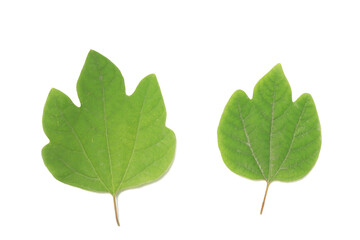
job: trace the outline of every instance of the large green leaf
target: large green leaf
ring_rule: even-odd
[[[124,81],[119,69],[105,57],[94,51],[90,51],[77,83],[77,90],[81,105],[80,107],[75,106],[66,95],[55,89],[51,89],[45,105],[43,116],[43,128],[50,141],[42,150],[42,156],[46,166],[56,179],[64,183],[91,191],[111,193],[114,200],[117,222],[116,197],[120,191],[149,183],[158,179],[169,169],[174,156],[176,139],[174,133],[169,129],[165,127],[166,111],[158,83],[155,75],[150,75],[144,78],[131,96],[126,96]]]
[[[262,212],[268,188],[272,181],[294,181],[302,178],[312,169],[316,162],[320,151],[321,143],[321,133],[319,120],[314,102],[310,94],[303,94],[293,103],[290,86],[279,63],[257,83],[254,90],[253,99],[249,99],[245,92],[238,90],[232,95],[223,112],[218,129],[218,144],[223,159],[228,168],[236,174],[255,180],[265,180],[267,184],[265,195],[261,211]]]

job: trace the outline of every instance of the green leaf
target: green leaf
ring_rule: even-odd
[[[320,151],[321,143],[321,133],[320,124],[315,105],[311,95],[306,93],[301,96],[293,103],[290,86],[279,63],[257,83],[254,90],[253,99],[249,99],[245,92],[238,90],[232,95],[223,112],[218,129],[218,144],[223,159],[228,168],[235,173],[247,178],[257,180],[266,180],[267,186],[261,212],[262,214],[268,188],[271,182],[276,181],[290,182],[303,178],[315,165]]]
[[[107,192],[113,196],[116,218],[118,224],[116,197],[120,192],[130,188],[137,187],[157,180],[168,170],[174,157],[176,140],[173,131],[165,127],[166,111],[158,83],[155,75],[149,75],[140,82],[132,96],[126,96],[124,81],[119,69],[109,60],[95,51],[90,51],[88,55],[77,84],[77,90],[81,105],[80,107],[75,106],[66,95],[55,89],[51,89],[45,105],[43,116],[43,129],[50,141],[42,150],[42,156],[45,164],[54,177],[64,183],[84,189],[97,192]]]

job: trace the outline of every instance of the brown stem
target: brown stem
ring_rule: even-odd
[[[120,226],[120,224],[118,218],[117,206],[116,195],[113,195],[113,199],[115,212],[116,221],[118,226]]]
[[[266,191],[265,192],[264,199],[263,200],[261,209],[260,214],[262,214],[265,203],[268,190],[270,183],[271,182],[267,182]]]

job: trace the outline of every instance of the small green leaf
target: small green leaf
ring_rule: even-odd
[[[266,180],[267,186],[261,212],[262,214],[268,188],[271,182],[276,181],[290,182],[303,178],[315,165],[320,151],[321,143],[321,132],[319,120],[314,102],[310,94],[303,94],[293,103],[290,86],[279,63],[257,83],[254,90],[253,99],[249,99],[245,92],[238,90],[232,95],[223,112],[218,129],[218,144],[223,159],[228,168],[235,173],[247,178],[257,180]]]
[[[165,127],[166,113],[165,107],[156,77],[152,74],[144,78],[131,96],[126,96],[124,81],[119,69],[105,57],[94,51],[90,51],[79,78],[77,85],[77,90],[81,105],[80,107],[75,106],[66,95],[55,89],[51,89],[45,105],[43,116],[43,130],[51,142],[42,149],[42,156],[45,164],[54,177],[64,183],[84,189],[97,192],[107,192],[113,196],[116,218],[118,224],[116,197],[120,192],[130,188],[137,187],[157,180],[168,170],[174,157],[176,140],[173,132]]]

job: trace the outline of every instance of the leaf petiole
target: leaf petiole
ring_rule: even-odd
[[[264,199],[263,200],[261,209],[260,214],[262,214],[265,203],[268,190],[270,183],[271,182],[267,182],[266,191],[265,192]]]
[[[118,226],[120,226],[120,224],[118,218],[117,203],[116,199],[116,195],[115,194],[111,196],[113,196],[114,207],[116,220]]]

